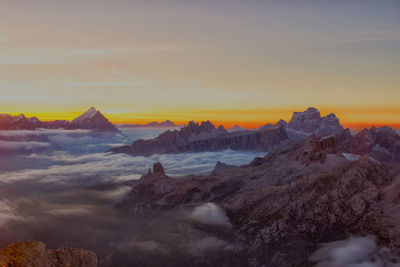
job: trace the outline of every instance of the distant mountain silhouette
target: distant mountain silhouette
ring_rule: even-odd
[[[167,121],[157,122],[156,121],[146,124],[119,124],[120,127],[139,128],[168,128],[179,127],[182,125],[178,125],[169,120],[165,120]]]
[[[13,116],[6,114],[0,114],[0,130],[35,130],[40,128],[49,129],[80,129],[96,131],[103,132],[112,132],[119,133],[120,131],[99,111],[92,107],[87,111],[73,120],[72,121],[62,120],[58,120],[46,122],[41,122],[38,118],[34,117],[26,118],[23,113],[18,116]]]
[[[133,155],[141,155],[148,156],[154,154],[211,151],[216,151],[228,149],[237,150],[269,151],[273,147],[283,142],[299,142],[304,140],[313,135],[320,137],[335,136],[343,152],[353,155],[362,156],[368,156],[374,159],[385,162],[395,162],[400,161],[400,137],[398,133],[389,127],[388,127],[365,129],[353,137],[349,129],[344,129],[336,115],[332,113],[322,117],[317,109],[311,107],[302,112],[294,112],[291,119],[288,123],[282,119],[275,124],[267,124],[258,128],[257,130],[248,130],[236,125],[227,131],[221,125],[218,129],[209,121],[200,123],[190,122],[178,131],[166,131],[154,139],[142,140],[137,140],[130,145],[113,148],[111,151],[115,153],[125,153]]]
[[[272,129],[253,131],[248,130],[228,133],[223,126],[217,128],[209,121],[205,121],[198,123],[191,121],[184,127],[179,130],[169,131],[164,132],[154,139],[142,140],[136,140],[132,145],[117,147],[109,151],[116,153],[125,153],[135,155],[149,156],[155,154],[214,151],[219,151],[228,149],[237,150],[252,150],[265,151],[280,143],[289,140],[282,126]]]
[[[231,132],[244,131],[248,130],[247,128],[241,127],[237,125],[235,125],[227,130],[229,131],[227,132]]]

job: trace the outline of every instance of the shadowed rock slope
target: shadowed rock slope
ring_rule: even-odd
[[[142,140],[136,140],[133,144],[112,149],[110,151],[116,153],[124,153],[141,156],[149,156],[153,154],[177,153],[190,152],[219,151],[228,149],[237,150],[250,150],[265,151],[280,143],[288,140],[285,130],[281,127],[277,127],[273,129],[254,131],[246,131],[229,133],[221,126],[217,129],[211,122],[207,121],[200,124],[191,122],[185,127],[179,130],[164,132],[154,139]]]
[[[400,164],[389,164],[376,162],[364,157],[357,161],[349,162],[343,156],[335,136],[320,138],[312,136],[303,142],[284,145],[276,149],[263,158],[257,158],[247,166],[224,170],[207,177],[188,177],[177,179],[167,176],[159,165],[134,184],[128,197],[119,207],[137,213],[144,213],[149,210],[165,210],[192,207],[207,202],[214,202],[223,208],[233,225],[232,233],[235,237],[235,250],[245,257],[249,259],[249,266],[310,266],[308,259],[319,243],[343,239],[353,235],[376,235],[379,244],[388,247],[398,254],[400,253],[400,176]]]
[[[368,156],[378,161],[385,162],[400,162],[400,135],[394,130],[387,126],[379,128],[373,127],[369,129],[365,129],[361,131],[357,134],[353,136],[347,132],[343,133],[340,137],[342,139],[340,143],[344,152],[357,155],[364,156]]]

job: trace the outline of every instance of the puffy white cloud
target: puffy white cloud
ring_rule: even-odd
[[[398,261],[393,261],[394,257],[390,253],[387,248],[378,248],[374,236],[368,236],[366,237],[352,237],[346,240],[336,241],[324,244],[322,247],[312,254],[310,260],[317,263],[316,266],[321,267],[380,267],[384,266],[391,267],[399,267],[400,265]]]
[[[195,208],[191,214],[189,215],[189,219],[196,222],[203,224],[213,225],[220,226],[224,226],[231,227],[231,223],[230,223],[228,218],[220,207],[213,203],[209,202]]]

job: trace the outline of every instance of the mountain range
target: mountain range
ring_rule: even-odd
[[[181,125],[178,125],[169,120],[165,120],[167,121],[157,122],[156,121],[146,124],[118,124],[119,127],[138,128],[168,128],[181,127]]]
[[[317,109],[313,108],[309,108],[303,112],[294,112],[290,121],[288,122],[281,120],[275,124],[268,124],[256,130],[248,130],[238,127],[234,127],[233,131],[227,131],[223,126],[215,127],[210,121],[198,123],[191,121],[184,127],[178,130],[164,132],[157,137],[152,139],[142,140],[136,140],[130,145],[113,148],[109,151],[116,153],[125,153],[133,155],[149,156],[153,154],[192,152],[215,151],[230,149],[234,150],[267,151],[274,147],[284,143],[295,142],[300,142],[313,135],[317,137],[322,137],[331,135],[336,136],[339,144],[344,153],[361,156],[369,156],[374,159],[385,162],[394,162],[400,160],[400,135],[388,126],[377,128],[365,129],[353,136],[349,129],[344,129],[336,115],[332,113],[326,116],[322,117]]]
[[[127,146],[123,146],[111,149],[110,151],[116,153],[125,153],[134,155],[149,156],[155,154],[214,151],[219,151],[228,149],[237,150],[254,150],[265,151],[278,144],[288,139],[288,138],[283,128],[279,127],[272,129],[253,131],[240,131],[228,133],[223,126],[216,127],[209,121],[198,123],[191,121],[184,127],[178,130],[164,132],[154,139],[138,140],[132,144]]]
[[[92,107],[84,113],[71,121],[64,120],[46,121],[41,121],[35,117],[26,118],[23,113],[18,116],[13,116],[6,114],[0,114],[0,130],[34,130],[42,128],[47,129],[58,129],[73,130],[77,129],[88,130],[99,132],[106,132],[119,133],[120,131],[99,111]]]
[[[321,243],[343,240],[349,237],[375,235],[382,252],[372,243],[367,248],[362,244],[354,243],[351,247],[366,257],[350,254],[349,258],[365,262],[364,266],[397,266],[398,258],[390,256],[390,250],[398,255],[400,251],[399,204],[400,163],[387,164],[379,162],[368,157],[361,157],[357,160],[347,160],[343,155],[338,138],[334,135],[319,137],[313,135],[300,142],[291,142],[275,147],[265,157],[255,158],[250,164],[235,168],[218,162],[212,174],[203,177],[189,176],[177,179],[167,175],[162,165],[157,163],[139,180],[132,181],[130,193],[117,208],[139,214],[145,214],[157,210],[161,212],[192,208],[201,205],[197,212],[192,213],[192,223],[207,233],[218,236],[221,242],[229,245],[230,256],[225,258],[222,254],[217,262],[205,262],[200,259],[191,263],[197,266],[224,266],[355,266],[347,264],[341,251],[351,249],[338,247],[327,252],[326,263],[315,252]],[[329,264],[337,257],[340,264]],[[311,263],[311,260],[322,261],[322,264]],[[314,126],[308,129],[319,129]]]

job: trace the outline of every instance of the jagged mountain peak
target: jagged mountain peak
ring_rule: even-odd
[[[336,115],[333,113],[331,113],[323,117],[324,118],[331,120],[334,119],[338,119]]]
[[[333,134],[340,135],[344,130],[344,129],[336,115],[332,113],[323,117],[322,118],[320,112],[316,108],[310,107],[306,111],[300,112],[294,112],[292,117],[287,127],[288,134],[292,140],[304,140],[308,136],[312,134],[316,134],[318,136],[323,136]]]
[[[209,121],[203,121],[199,123],[198,122],[190,121],[182,130],[186,131],[185,130],[185,129],[192,132],[193,133],[197,134],[201,132],[208,132],[216,130],[216,127]]]
[[[306,111],[304,112],[308,112],[319,113],[319,110],[316,108],[312,107],[308,107]]]
[[[90,109],[85,112],[84,113],[73,120],[72,123],[76,123],[85,120],[90,119],[97,115],[97,114],[101,114],[102,115],[100,111],[97,110],[93,107],[90,108]]]
[[[101,112],[93,107],[91,107],[91,108],[73,120],[72,120],[70,129],[71,128],[76,128],[83,129],[100,131],[119,132],[119,131]]]
[[[26,119],[25,115],[22,113],[21,114],[17,116],[14,120],[15,121]]]

